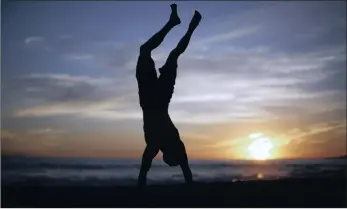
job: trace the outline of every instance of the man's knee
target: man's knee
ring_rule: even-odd
[[[153,146],[147,146],[145,149],[145,150],[143,154],[143,159],[145,160],[149,160],[149,159],[151,160],[156,156],[159,151],[159,149]]]
[[[177,50],[172,50],[174,51],[171,51],[165,65],[170,68],[172,69],[177,68],[178,64],[177,65],[178,61],[179,53],[178,54]]]
[[[149,46],[145,44],[142,44],[140,47],[140,55],[149,55],[150,57],[151,51],[151,50]]]

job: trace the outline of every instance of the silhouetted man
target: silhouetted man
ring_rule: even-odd
[[[177,62],[179,57],[186,49],[189,43],[191,36],[201,20],[201,14],[196,10],[188,29],[186,33],[180,41],[175,49],[171,51],[165,64],[159,69],[160,75],[158,79],[154,62],[151,56],[151,52],[161,44],[168,33],[172,28],[181,23],[180,19],[177,13],[177,4],[171,4],[171,13],[169,21],[164,26],[164,27],[140,47],[140,53],[137,64],[136,71],[136,77],[138,82],[140,105],[143,111],[144,132],[146,144],[147,144],[143,154],[141,167],[138,179],[138,186],[146,185],[147,173],[151,166],[152,160],[161,149],[163,156],[163,160],[170,166],[175,166],[180,165],[187,183],[192,182],[192,174],[188,163],[188,159],[184,145],[180,138],[179,132],[171,120],[168,111],[169,104],[174,90],[175,81],[177,73]]]

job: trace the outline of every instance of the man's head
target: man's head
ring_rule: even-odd
[[[174,153],[166,152],[168,153],[163,153],[163,161],[170,166],[177,166],[181,163],[179,163],[179,159]]]
[[[170,166],[176,166],[180,164],[185,155],[185,149],[183,143],[179,140],[175,141],[169,144],[163,149],[162,150],[163,154],[163,158],[164,162]]]

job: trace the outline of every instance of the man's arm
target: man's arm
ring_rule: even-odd
[[[148,172],[151,166],[153,158],[158,154],[159,150],[160,149],[150,146],[147,145],[145,149],[142,157],[142,161],[140,171],[138,178],[138,186],[142,186],[146,185],[147,175]]]

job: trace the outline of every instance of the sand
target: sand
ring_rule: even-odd
[[[23,186],[9,186],[3,187],[1,192],[2,200],[1,206],[4,207],[346,207],[346,180],[343,176],[339,178],[317,179],[260,180],[258,181],[236,182],[220,182],[208,183],[198,182],[189,187],[181,184],[171,185],[155,185],[140,189],[132,186],[86,187],[81,186],[69,187],[63,186],[57,187],[35,186],[31,185]]]

